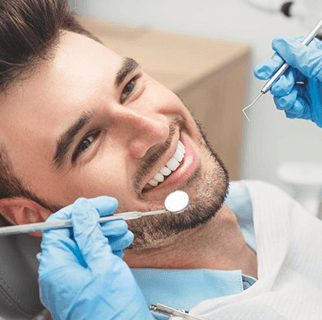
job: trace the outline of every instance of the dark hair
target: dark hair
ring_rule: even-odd
[[[9,86],[18,81],[26,78],[41,63],[51,59],[53,54],[53,49],[58,42],[62,31],[69,31],[81,34],[89,37],[97,41],[100,41],[83,28],[77,21],[73,12],[69,11],[67,0],[0,0],[0,94],[5,93]],[[14,176],[13,169],[5,146],[1,146],[0,151],[0,198],[7,198],[19,196],[31,198],[46,207],[46,204],[36,197],[23,187],[22,183],[18,178]]]
[[[32,71],[35,66],[51,57],[51,50],[59,39],[60,35],[63,30],[79,33],[94,38],[89,32],[82,28],[75,18],[74,14],[69,10],[67,0],[2,0],[0,3],[0,93],[4,91],[7,86],[16,80]]]

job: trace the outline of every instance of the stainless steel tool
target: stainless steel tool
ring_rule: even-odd
[[[277,79],[288,69],[289,65],[285,62],[278,70],[266,83],[261,90],[260,94],[259,95],[250,105],[246,107],[242,110],[246,118],[249,120],[248,116],[246,115],[245,110],[249,108],[255,104],[263,94],[267,93]],[[322,27],[322,20],[319,21],[319,22],[310,32],[305,38],[302,42],[303,45],[308,45],[314,38],[318,33]]]
[[[103,223],[112,220],[121,219],[126,220],[137,219],[146,216],[156,215],[165,213],[169,212],[177,214],[182,212],[188,207],[189,203],[189,197],[187,193],[178,189],[177,191],[170,193],[166,198],[164,203],[165,209],[156,211],[142,212],[136,212],[138,211],[120,213],[113,215],[99,218],[99,223]],[[72,227],[71,220],[66,220],[62,221],[46,222],[21,225],[10,226],[0,227],[0,236],[3,236],[16,234],[33,232],[38,231],[42,231],[52,229],[60,229],[65,228]]]

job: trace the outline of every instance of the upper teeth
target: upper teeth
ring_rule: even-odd
[[[153,179],[152,179],[148,182],[151,186],[155,187],[156,186],[160,183],[164,181],[164,177],[169,175],[178,168],[180,163],[182,160],[184,156],[185,150],[185,148],[181,141],[178,141],[177,149],[176,150],[172,158],[167,162],[166,166],[161,168],[160,172],[155,175]]]

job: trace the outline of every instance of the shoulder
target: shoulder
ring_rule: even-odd
[[[245,221],[253,218],[253,214],[259,210],[266,208],[276,209],[278,207],[291,203],[296,201],[288,195],[288,194],[278,187],[272,184],[263,181],[255,180],[240,180],[236,181],[231,181],[227,197],[225,203],[236,215],[236,216]]]
[[[283,202],[296,202],[293,198],[282,189],[270,183],[258,180],[242,180],[244,186],[247,190],[253,204],[259,202],[276,202],[274,203]]]

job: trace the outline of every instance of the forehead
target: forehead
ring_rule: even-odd
[[[62,36],[60,42],[55,48],[55,52],[53,60],[45,64],[40,65],[31,76],[14,86],[8,94],[0,96],[2,109],[7,105],[11,105],[27,106],[28,102],[37,100],[42,102],[54,99],[68,99],[72,102],[73,99],[80,101],[89,95],[103,83],[114,82],[115,75],[122,61],[121,57],[99,43],[85,36],[70,32],[65,32]]]
[[[60,43],[56,50],[55,57],[50,66],[50,73],[53,81],[60,82],[62,83],[67,81],[71,84],[83,85],[81,90],[85,89],[86,85],[95,85],[95,81],[99,85],[101,80],[108,81],[112,81],[121,63],[122,58],[112,51],[101,44],[85,36],[66,31],[63,35]]]
[[[85,36],[69,32],[63,34],[60,42],[55,49],[55,54],[53,60],[38,67],[34,73],[28,78],[15,85],[8,93],[0,95],[0,111],[2,122],[18,115],[25,117],[32,115],[44,116],[60,110],[66,112],[70,111],[74,112],[73,107],[77,108],[83,104],[95,103],[94,99],[103,95],[107,95],[112,91],[107,89],[112,89],[116,73],[120,66],[122,61],[121,57],[99,43]]]

